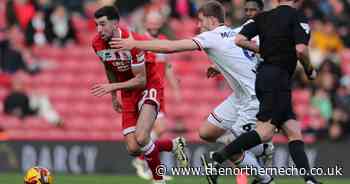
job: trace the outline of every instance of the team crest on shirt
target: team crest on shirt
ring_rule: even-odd
[[[114,51],[111,49],[107,49],[105,50],[101,50],[97,52],[97,54],[103,62],[109,61],[113,61],[117,59],[115,51]]]

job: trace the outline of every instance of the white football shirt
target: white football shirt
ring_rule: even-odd
[[[198,46],[208,54],[209,58],[213,61],[215,65],[220,71],[232,89],[235,93],[235,96],[239,98],[244,97],[255,95],[255,83],[256,75],[255,71],[258,60],[254,53],[237,46],[234,42],[234,38],[239,32],[240,28],[234,29],[230,28],[226,26],[220,26],[215,29],[210,31],[204,32],[194,37],[193,40]]]

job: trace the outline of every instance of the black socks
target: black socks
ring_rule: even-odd
[[[305,152],[304,146],[304,142],[300,140],[293,140],[295,141],[290,141],[288,145],[289,147],[289,151],[293,161],[298,169],[304,168],[307,171],[308,175],[303,176],[306,181],[309,180],[315,181],[315,179],[314,177],[310,175],[310,168],[308,159]]]
[[[237,154],[242,153],[242,152],[262,143],[259,134],[254,130],[255,131],[248,132],[243,134],[219,151],[213,153],[212,158],[212,159],[220,164],[229,159],[234,155]],[[310,173],[310,168],[308,159],[305,152],[304,146],[304,142],[300,140],[293,140],[295,141],[290,141],[288,145],[290,154],[296,166],[300,171],[301,167],[307,171],[307,175],[303,176],[305,180],[306,181],[310,180],[312,181],[316,181],[316,179]]]
[[[227,160],[231,158],[234,155],[240,153],[262,143],[260,137],[256,131],[254,130],[255,131],[248,132],[243,134],[236,139],[232,142],[226,146],[221,150],[213,153],[213,157],[212,155],[213,160],[221,164],[222,163]]]

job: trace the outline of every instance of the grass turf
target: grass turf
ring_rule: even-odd
[[[58,175],[54,177],[54,184],[149,184],[152,182],[146,181],[141,179],[136,176],[125,176],[103,175]],[[22,174],[14,173],[0,173],[0,184],[23,184],[23,178]],[[167,183],[169,184],[207,184],[205,177],[175,177],[175,179]],[[304,184],[303,180],[297,177],[292,178],[278,178],[275,180],[276,184]],[[326,184],[350,184],[350,179],[338,179],[335,177],[330,177],[328,178],[321,178],[321,181]],[[234,177],[221,177],[218,184],[234,184]]]

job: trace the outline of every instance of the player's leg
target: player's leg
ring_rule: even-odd
[[[270,67],[259,67],[256,79],[256,83],[255,88],[257,97],[260,103],[259,106],[259,111],[256,117],[257,117],[256,130],[245,133],[241,135],[231,143],[224,148],[218,151],[213,154],[213,159],[218,162],[221,163],[229,159],[232,155],[237,154],[242,152],[242,150],[247,150],[256,146],[262,143],[270,140],[273,136],[276,125],[271,123],[277,123],[272,121],[274,115],[274,111],[278,112],[279,111],[276,105],[279,101],[276,101],[275,93],[278,89],[274,86],[280,84],[276,84],[276,80],[277,77],[271,74],[277,73],[274,71],[270,71]],[[275,68],[271,69],[275,71]]]
[[[302,137],[301,129],[299,123],[295,120],[291,119],[286,122],[282,127],[282,129],[287,137],[289,138],[289,141],[288,145],[289,147],[289,151],[293,161],[298,169],[305,169],[309,174],[303,176],[306,183],[309,184],[314,184],[319,183],[315,178],[315,177],[310,174],[310,168],[309,161],[305,152],[304,143]]]
[[[152,141],[150,135],[155,121],[160,108],[159,103],[160,99],[159,98],[161,95],[161,90],[151,89],[145,91],[143,99],[140,101],[139,106],[140,111],[139,116],[137,123],[136,130],[136,139],[139,145],[141,145],[141,151],[143,151],[144,155],[149,167],[152,172],[153,178],[156,182],[158,181],[162,181],[163,177],[157,173],[157,167],[160,166],[160,160],[159,155],[160,151],[170,151],[174,148],[177,154],[180,149],[182,152],[182,159],[180,163],[188,163],[187,155],[184,153],[185,144],[183,139],[176,139],[174,144],[172,140]],[[159,96],[156,94],[160,94]]]
[[[150,137],[150,132],[152,127],[149,125],[153,125],[152,121],[154,121],[156,116],[156,106],[145,103],[142,107],[139,117],[137,126],[136,131],[136,137],[138,144],[142,145],[141,151],[142,149],[146,161],[149,167],[152,172],[153,178],[156,182],[163,180],[163,176],[157,173],[157,167],[159,167],[161,163],[160,160],[160,151],[171,151],[174,149],[176,153],[179,153],[181,149],[181,154],[177,154],[177,160],[186,160],[186,167],[188,162],[187,157],[184,152],[185,144],[183,138],[178,138],[173,141],[168,139],[159,140],[153,141]]]
[[[143,154],[133,159],[132,164],[135,167],[137,175],[142,178],[148,180],[152,179],[152,173],[149,168],[148,169],[147,163],[144,159],[144,155]],[[166,129],[165,126],[165,118],[164,113],[160,112],[158,115],[152,131],[150,137],[151,135],[151,139],[155,141],[156,140],[164,133]],[[164,176],[164,179],[167,180],[171,180],[171,177],[169,176]],[[170,152],[172,149],[173,148],[170,148]],[[163,145],[165,144],[160,144]]]
[[[241,99],[239,107],[236,112],[240,115],[236,119],[236,121],[232,128],[236,135],[238,136],[244,133],[252,131],[256,128],[256,119],[255,117],[259,110],[259,102],[255,96],[249,98],[245,98]],[[239,154],[235,154],[233,160],[237,166],[243,168],[247,167],[251,167],[255,168],[259,170],[263,168],[258,159],[258,153],[255,151],[263,151],[264,144],[260,144],[244,152],[243,155]],[[264,175],[254,175],[255,180],[259,181],[261,183],[269,183],[274,179],[270,176],[266,174]],[[237,158],[238,155],[241,157],[237,159]],[[253,153],[253,151],[256,152],[257,153]]]
[[[293,116],[292,110],[287,111],[291,113],[290,114],[291,119],[290,119],[283,124],[282,129],[285,135],[288,137],[289,141],[288,145],[289,147],[289,151],[293,161],[298,169],[305,169],[309,174],[303,176],[306,183],[318,183],[318,182],[315,178],[315,177],[310,174],[310,168],[309,161],[305,152],[304,144],[302,136],[301,128],[299,122],[296,121]]]
[[[237,116],[236,111],[235,98],[233,94],[232,94],[223,101],[220,105],[216,107],[212,113],[208,116],[207,121],[203,123],[199,130],[199,136],[204,140],[208,142],[219,142],[225,144],[225,145],[229,143],[228,141],[233,141],[234,137],[231,132],[226,130],[230,130],[234,121]]]
[[[266,136],[264,138],[268,137],[268,134],[271,134],[270,138],[272,137],[275,126],[267,122],[265,123],[258,122],[257,125],[257,129],[243,134],[236,139],[227,146],[222,149],[219,151],[213,153],[212,157],[212,161],[216,162],[220,164],[224,162],[226,160],[233,159],[237,159],[237,155],[242,154],[242,150],[247,150],[261,144],[261,139],[259,133]],[[247,164],[251,160],[254,164],[258,163],[253,161],[257,158],[252,157],[254,158],[247,160]],[[273,182],[271,176],[270,179],[267,183],[271,183]],[[268,141],[267,139],[263,141]],[[209,176],[209,178],[211,177],[213,176]],[[244,156],[243,159],[244,161]]]
[[[158,115],[152,132],[151,135],[152,140],[156,140],[155,143],[155,144],[161,148],[158,148],[162,151],[168,151],[166,152],[174,151],[174,147],[176,147],[176,143],[175,145],[174,142],[175,140],[170,141],[170,139],[162,139],[162,135],[166,132],[166,118],[164,110],[164,104],[161,100],[161,111]],[[163,176],[164,180],[168,181],[173,179],[172,177],[168,175],[165,175]]]
[[[124,139],[127,145],[127,150],[129,154],[129,155],[134,156],[138,156],[142,153],[140,149],[140,147],[136,140],[135,132],[131,132],[124,136]]]
[[[227,130],[219,127],[213,124],[212,121],[208,120],[200,127],[199,131],[199,135],[201,139],[206,141],[208,142],[215,143],[219,138],[225,134]]]
[[[264,142],[270,141],[274,133],[276,126],[270,123],[273,115],[273,101],[274,96],[273,93],[262,93],[263,97],[259,99],[260,102],[259,107],[259,111],[256,116],[258,120],[256,124],[256,129],[242,134],[236,139],[222,149],[218,151],[213,153],[213,159],[219,163],[223,163],[226,160],[230,159],[234,155],[241,153],[246,150],[250,149]]]
[[[281,128],[289,140],[289,151],[293,161],[298,169],[305,169],[309,174],[303,176],[307,183],[318,183],[314,177],[310,173],[310,167],[308,159],[306,155],[304,145],[300,124],[295,120],[296,118],[292,106],[292,96],[290,90],[284,90],[279,92],[276,98],[278,98],[279,103],[280,114],[283,114],[276,120],[283,122]],[[279,117],[276,114],[275,117]]]
[[[160,164],[159,152],[158,147],[155,145],[153,140],[151,140],[150,136],[157,114],[157,109],[156,105],[145,103],[144,103],[140,111],[137,123],[136,130],[136,138],[137,144],[141,147],[141,151],[142,151],[148,164],[148,165],[152,172],[153,178],[156,181],[160,181],[164,178],[163,177],[157,173],[156,169],[161,163]]]
[[[234,95],[231,95],[225,99],[220,105],[216,107],[212,113],[208,116],[207,121],[203,123],[199,130],[199,136],[204,140],[212,143],[216,142],[221,143],[226,145],[232,141],[235,137],[231,131],[232,124],[236,121],[233,120],[237,117],[236,108]],[[214,175],[210,176],[208,174],[207,178],[209,183],[213,184],[217,183],[218,176]],[[205,168],[211,167],[207,161],[206,163],[206,156],[202,154],[201,158],[202,164]],[[231,165],[233,167],[235,166],[232,162]],[[210,155],[209,157],[211,157],[211,153]]]
[[[239,108],[239,113],[240,115],[238,119],[237,117],[237,122],[233,127],[233,131],[237,134],[235,135],[240,135],[244,133],[249,132],[256,129],[256,115],[259,111],[259,102],[255,96],[253,96],[253,97],[242,100],[243,101],[240,110]],[[249,149],[248,151],[254,154],[254,155],[258,160],[261,166],[268,166],[272,163],[273,145],[271,141],[267,143],[260,144],[254,147]]]
[[[260,170],[263,166],[260,163],[258,159],[255,155],[255,154],[251,152],[249,150],[242,153],[238,153],[231,156],[230,159],[234,164],[235,165],[242,168],[249,167],[253,167],[258,169],[256,170]],[[259,183],[271,183],[273,182],[273,178],[271,176],[267,175],[258,175],[254,176]],[[203,156],[202,156],[201,160],[204,167],[210,167],[210,162],[212,162],[213,156],[212,159],[208,159]],[[207,178],[210,184],[216,184],[217,176],[213,175],[208,175]],[[214,163],[215,168],[216,167],[221,167],[219,166],[215,166],[218,165]],[[259,147],[264,145],[260,144]],[[217,162],[216,160],[213,161]]]
[[[223,163],[225,161],[229,159],[234,155],[241,153],[242,153],[242,150],[247,150],[256,146],[264,142],[266,142],[270,141],[274,133],[276,126],[273,125],[268,122],[257,122],[257,129],[243,134],[241,135],[236,139],[228,145],[222,149],[218,151],[213,153],[213,159],[219,163]]]
[[[256,99],[252,99],[242,100],[237,99],[232,95],[219,105],[209,117],[208,120],[209,125],[207,125],[205,130],[209,127],[214,127],[208,131],[204,131],[202,126],[200,134],[202,138],[205,137],[209,141],[222,141],[225,145],[231,142],[235,137],[232,132],[236,135],[249,131],[255,128],[255,116],[258,110],[259,103]],[[233,162],[232,166],[244,167],[248,166],[249,167],[261,168],[260,164],[254,154],[248,153],[246,154],[238,153],[231,156],[231,161]],[[257,176],[260,181],[268,183],[272,178],[267,175]],[[230,132],[231,138],[225,138],[227,133],[219,138],[217,137],[222,134],[225,129],[229,129],[233,131],[226,131]],[[207,176],[209,183],[216,183],[216,176]],[[204,156],[202,156],[202,162],[204,166],[208,168],[209,164]],[[216,134],[211,133],[216,131]],[[216,137],[213,135],[217,135]]]
[[[136,136],[134,131],[133,131],[124,136],[125,141],[127,145],[127,149],[129,154],[132,156],[138,157],[143,154],[142,153],[142,152],[138,143],[136,140]],[[148,175],[145,175],[145,173],[140,171],[143,170],[147,170],[147,165],[145,164],[137,163],[139,164],[135,165],[138,160],[134,159],[132,163],[135,167],[137,169],[137,173],[140,177],[148,180],[152,178],[152,174]],[[143,163],[145,161],[139,161]]]
[[[126,143],[129,155],[134,156],[138,156],[142,153],[140,149],[140,145],[137,143],[136,138],[135,132],[136,130],[136,124],[138,115],[137,111],[133,111],[133,108],[128,106],[129,104],[125,103],[128,105],[125,105],[125,111],[122,112],[122,123],[124,139]]]

